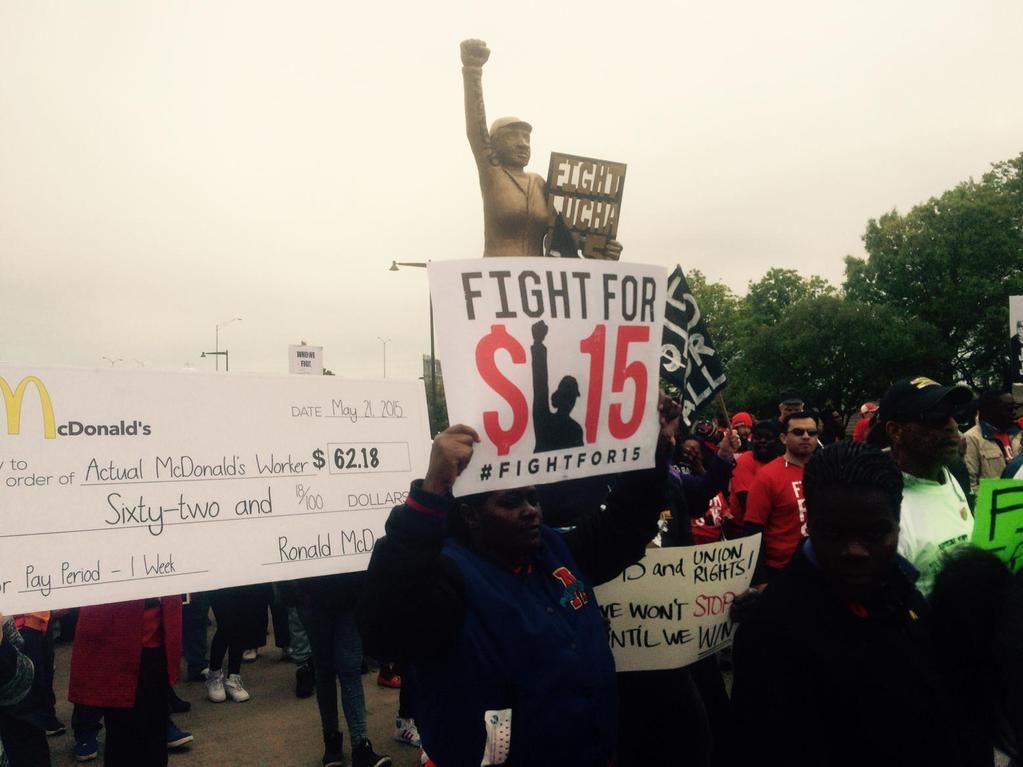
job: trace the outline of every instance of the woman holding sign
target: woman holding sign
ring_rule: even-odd
[[[435,438],[425,479],[413,483],[407,502],[393,511],[370,562],[364,624],[366,644],[384,657],[399,658],[415,682],[417,722],[425,751],[441,767],[468,765],[575,765],[579,767],[608,767],[617,735],[617,698],[613,660],[608,644],[604,619],[592,589],[642,557],[666,502],[664,494],[669,444],[660,444],[656,468],[620,475],[603,512],[591,515],[565,535],[545,527],[534,487],[497,491],[454,499],[450,492],[456,477],[469,462],[479,435],[467,426],[457,424]],[[662,397],[660,408],[663,435],[672,434],[679,411],[672,401]]]

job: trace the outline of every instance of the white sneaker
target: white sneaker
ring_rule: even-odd
[[[224,702],[226,699],[226,695],[222,669],[209,672],[205,682],[207,689],[207,696],[210,701],[215,703]]]
[[[243,662],[255,662],[259,654],[257,649],[247,649],[243,651],[242,658]]]
[[[395,721],[394,739],[401,743],[415,747],[419,747],[421,743],[420,737],[414,719],[397,717]]]
[[[235,702],[241,702],[248,701],[251,697],[244,687],[240,675],[236,674],[231,674],[223,684],[223,688],[228,696]]]

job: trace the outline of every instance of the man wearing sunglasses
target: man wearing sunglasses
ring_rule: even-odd
[[[898,552],[921,573],[916,587],[927,596],[946,551],[969,540],[974,526],[965,491],[945,467],[958,458],[961,438],[954,413],[973,399],[972,391],[963,385],[943,386],[925,376],[901,379],[892,385],[881,400],[876,433],[887,439],[894,460],[905,475]]]
[[[804,501],[802,491],[803,468],[818,446],[819,425],[815,414],[801,411],[785,415],[781,440],[785,453],[760,469],[749,491],[743,530],[746,535],[762,533],[761,551],[753,581],[755,585],[768,582],[788,564],[800,543],[807,535]]]

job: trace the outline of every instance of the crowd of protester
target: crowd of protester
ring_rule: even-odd
[[[250,700],[240,672],[272,635],[284,658],[295,663],[295,696],[317,698],[326,767],[384,767],[392,762],[369,743],[363,686],[364,652],[384,661],[377,683],[402,689],[394,740],[420,750],[422,764],[444,767],[487,765],[703,765],[993,765],[996,748],[1016,759],[1023,730],[1023,588],[1019,577],[988,553],[970,546],[975,499],[982,478],[1023,478],[1023,424],[1010,393],[945,386],[923,376],[896,381],[849,424],[827,404],[814,407],[793,390],[780,393],[777,413],[745,412],[681,426],[677,404],[661,396],[656,467],[553,488],[520,488],[454,498],[450,489],[480,438],[470,427],[455,425],[435,437],[426,475],[391,514],[368,571],[209,592],[84,607],[71,614],[34,613],[6,618],[0,648],[0,767],[44,767],[51,763],[47,738],[66,731],[55,712],[54,626],[74,635],[69,682],[75,759],[122,767],[166,766],[169,752],[194,740],[171,719],[191,706],[173,692],[180,675],[205,685],[206,705]],[[762,537],[751,589],[734,601],[735,646],[684,668],[617,674],[593,587],[614,578],[652,546],[688,546],[758,534]]]
[[[55,638],[72,641],[68,687],[74,743],[71,758],[82,763],[100,759],[109,767],[148,767],[168,764],[169,753],[190,747],[196,736],[175,724],[172,715],[189,711],[193,704],[181,699],[173,689],[181,677],[204,684],[206,704],[243,703],[252,698],[241,677],[242,662],[255,660],[271,635],[283,658],[295,665],[294,695],[298,698],[316,697],[322,725],[325,767],[388,767],[392,758],[376,753],[368,737],[363,686],[364,661],[355,610],[365,576],[362,572],[270,584],[226,588],[201,594],[176,595],[9,617],[4,621],[4,639],[0,641],[0,767],[50,767],[49,737],[64,735],[68,727],[56,715],[53,671]],[[402,690],[393,738],[398,742],[418,748],[419,736]],[[379,686],[402,688],[401,676],[386,662],[377,677]],[[350,742],[347,748],[338,722],[338,683]],[[215,743],[217,735],[211,732],[203,734]]]
[[[528,488],[453,499],[449,490],[479,437],[461,425],[437,437],[427,476],[392,514],[370,568],[365,629],[406,663],[420,693],[415,699],[424,751],[438,765],[486,764],[667,765],[992,765],[997,748],[1015,758],[1023,721],[1018,682],[1023,666],[1014,660],[1023,637],[1023,607],[1018,579],[992,555],[969,546],[979,479],[1020,477],[1020,425],[1009,393],[946,386],[920,376],[894,382],[877,402],[865,402],[854,425],[825,404],[815,409],[793,390],[781,393],[777,411],[757,420],[748,412],[678,430],[674,416],[664,410],[656,468],[608,479],[603,502],[590,509],[555,493],[540,495]],[[739,623],[734,651],[675,670],[613,673],[592,588],[614,577],[642,555],[638,542],[648,540],[657,520],[653,546],[685,546],[760,533],[761,551],[751,590],[737,599],[732,616]],[[617,691],[617,738],[611,738],[612,690]],[[439,621],[441,630],[423,638],[417,627]],[[559,534],[541,524],[548,513],[564,528]],[[723,672],[734,662],[731,696]]]

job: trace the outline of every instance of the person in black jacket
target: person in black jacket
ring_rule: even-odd
[[[943,674],[958,699],[971,702],[966,714],[988,751],[993,745],[1009,756],[1013,767],[1023,763],[1023,660],[1019,651],[1023,644],[1023,570],[1014,572],[992,553],[974,546],[963,546],[950,553],[936,577],[930,597],[934,640],[941,655]]]
[[[734,648],[733,710],[745,764],[784,764],[790,767],[874,765],[947,767],[992,764],[992,750],[979,749],[963,716],[963,703],[949,694],[928,629],[928,606],[913,584],[915,570],[896,554],[903,475],[887,455],[860,443],[843,443],[820,449],[806,466],[803,483],[809,535],[789,565],[772,581],[737,631]]]
[[[339,725],[338,706],[338,687],[351,742],[352,767],[385,767],[393,762],[389,756],[376,754],[368,738],[367,715],[361,669],[363,656],[363,645],[356,619],[356,607],[365,582],[365,572],[353,572],[294,580],[280,586],[287,600],[296,603],[301,622],[308,636],[312,654],[316,697],[320,715],[324,746],[323,767],[339,767],[343,764],[344,739]]]
[[[593,587],[615,577],[642,556],[666,503],[664,492],[668,450],[662,445],[655,469],[626,473],[617,478],[603,512],[587,516],[564,534],[545,527],[534,487],[504,490],[455,499],[449,494],[455,479],[470,460],[477,433],[465,425],[455,425],[435,438],[425,479],[413,483],[407,502],[393,510],[369,566],[363,621],[367,646],[382,656],[397,658],[415,682],[415,711],[424,750],[439,767],[498,765],[607,767],[613,755],[617,725],[614,665]],[[679,408],[663,397],[660,406],[663,432],[671,433]]]

